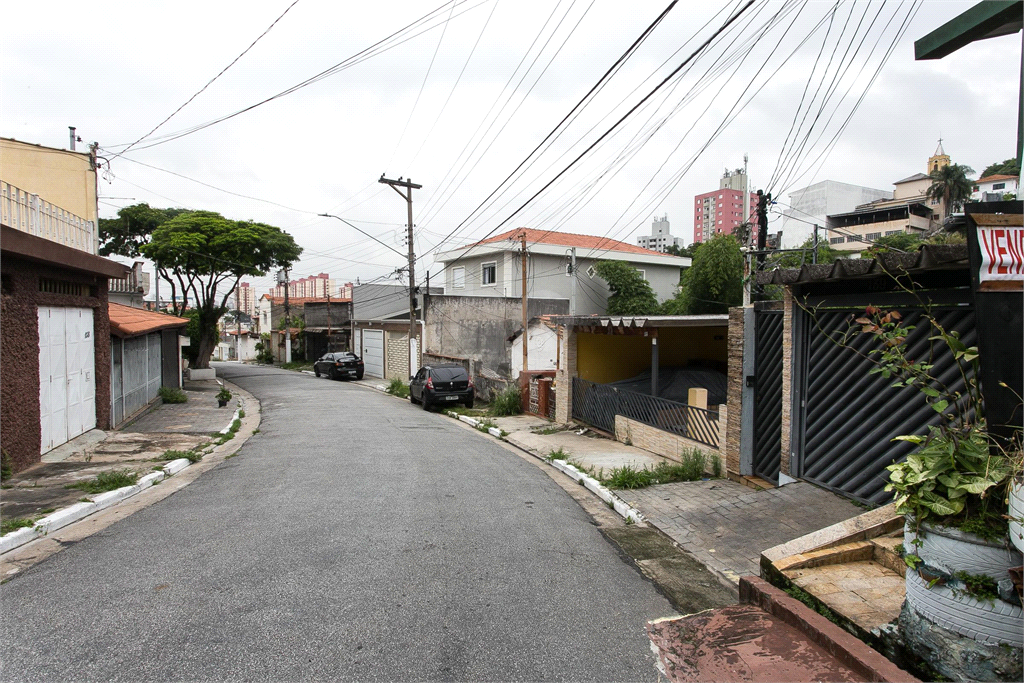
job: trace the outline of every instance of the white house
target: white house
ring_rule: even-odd
[[[998,195],[997,201],[1001,201],[1003,196],[1008,193],[1011,193],[1019,196],[1019,177],[1014,175],[1002,174],[994,174],[974,181],[971,200],[976,202],[985,201],[992,201],[991,196]]]
[[[488,297],[522,297],[522,239],[525,235],[527,258],[526,276],[528,297],[543,299],[570,299],[570,313],[578,315],[605,314],[610,291],[607,283],[597,276],[593,266],[600,261],[622,260],[637,268],[650,284],[660,303],[676,295],[682,269],[690,267],[690,259],[657,252],[609,238],[528,228],[518,228],[464,247],[438,254],[434,261],[444,264],[444,293],[448,295]],[[575,274],[569,271],[574,250],[576,263]]]

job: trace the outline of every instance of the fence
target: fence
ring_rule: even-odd
[[[621,390],[610,385],[598,384],[578,378],[572,378],[572,418],[609,432],[615,432],[615,416],[619,415],[718,449],[720,441],[718,416],[716,412],[636,392]]]
[[[96,254],[95,231],[95,223],[75,215],[34,195],[5,182],[0,182],[0,221],[12,228],[92,254]]]

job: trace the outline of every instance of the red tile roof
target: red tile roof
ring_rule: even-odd
[[[609,238],[528,228],[517,228],[481,241],[469,247],[506,241],[514,241],[518,242],[523,232],[525,232],[527,242],[599,250],[651,255],[666,256],[666,254]]]
[[[119,337],[133,337],[164,329],[184,326],[188,324],[189,319],[109,302],[109,315],[112,334]]]
[[[1002,174],[995,174],[993,175],[987,176],[974,181],[975,184],[986,182],[996,181],[1003,180],[1017,180],[1018,176],[1014,175]]]

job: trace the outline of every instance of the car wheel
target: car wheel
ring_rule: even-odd
[[[431,405],[428,400],[425,394],[424,394],[420,401],[422,405],[424,411],[430,411]]]
[[[332,380],[337,380],[338,376],[334,368],[330,371],[329,378]]]
[[[466,401],[464,405],[465,405],[466,408],[471,409],[474,407],[474,400],[475,399],[471,398],[470,399]]]
[[[409,399],[412,404],[416,404],[417,402],[414,396],[410,390]]]
[[[314,372],[315,376],[319,378],[321,375],[321,373],[319,369],[315,366],[314,367]]]
[[[358,380],[362,380],[363,378],[363,374],[362,372],[358,372],[356,378]]]

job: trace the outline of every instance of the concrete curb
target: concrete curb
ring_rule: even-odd
[[[159,471],[155,471],[140,478],[136,484],[92,496],[89,501],[82,501],[56,511],[38,520],[31,526],[0,536],[0,556],[18,548],[32,541],[96,513],[114,506],[129,498],[139,494],[168,477],[173,476],[194,464],[189,459],[181,458],[163,465]],[[227,434],[236,420],[240,419],[241,407],[238,407],[225,428],[219,434]],[[234,391],[241,391],[237,386],[232,385]]]

